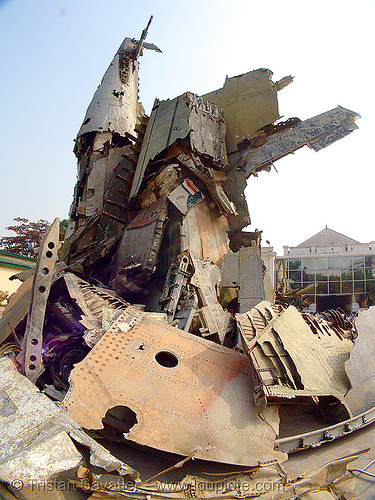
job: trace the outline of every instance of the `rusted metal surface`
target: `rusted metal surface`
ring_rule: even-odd
[[[163,167],[158,173],[152,176],[152,177],[140,194],[138,198],[141,208],[143,208],[155,202],[160,197],[168,196],[181,182],[179,171],[179,163],[173,163]]]
[[[165,219],[167,215],[167,200],[161,197],[159,200],[143,209],[138,214],[127,227],[125,231],[119,247],[116,266],[116,275],[114,279],[114,287],[116,291],[126,293],[130,295],[142,290],[150,275],[154,272],[157,258],[162,239],[164,224]]]
[[[125,313],[117,320],[85,359],[75,367],[71,374],[72,386],[64,403],[72,418],[86,428],[99,429],[103,427],[102,420],[108,410],[117,406],[126,406],[136,413],[137,422],[125,437],[140,444],[183,455],[189,455],[196,449],[196,458],[245,465],[255,465],[254,460],[264,462],[275,460],[284,460],[284,456],[273,451],[273,442],[277,425],[277,410],[271,407],[267,408],[263,421],[257,414],[255,406],[251,399],[252,384],[246,357],[239,353],[216,345],[149,318],[136,309],[129,307]]]
[[[226,217],[221,217],[206,198],[202,202],[195,206],[188,212],[183,220],[182,230],[182,246],[183,250],[188,250],[193,258],[199,258],[202,260],[210,260],[218,266],[221,266],[223,255],[229,251],[228,228]]]
[[[138,485],[130,486],[124,481],[116,480],[113,476],[105,477],[91,476],[82,469],[88,491],[93,492],[89,499],[105,499],[109,496],[116,499],[127,497],[145,500],[150,498],[159,500],[167,498],[183,499],[188,498],[226,499],[257,498],[264,500],[289,500],[297,498],[305,498],[309,500],[342,500],[346,498],[352,498],[371,499],[371,496],[359,496],[368,490],[366,483],[360,476],[347,472],[357,468],[358,460],[366,460],[367,450],[362,450],[336,459],[327,464],[311,469],[307,473],[295,478],[288,477],[283,470],[268,466],[244,471],[229,471],[211,475],[205,471],[195,471],[177,480],[167,480],[161,481],[158,475]],[[106,481],[111,480],[118,486],[117,493],[106,491]],[[181,461],[175,467],[181,466]]]

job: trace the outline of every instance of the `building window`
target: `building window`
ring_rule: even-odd
[[[329,285],[329,294],[339,294],[340,292],[340,282],[336,282],[338,281],[334,282],[330,282]]]
[[[316,289],[316,293],[320,295],[323,294],[328,294],[328,283],[318,283]]]
[[[365,256],[365,266],[371,268],[371,267],[375,268],[375,256]]]
[[[293,281],[294,282],[301,282],[301,272],[299,271],[289,271],[289,279]]]
[[[364,280],[364,268],[362,267],[363,268],[358,268],[354,269],[354,279],[357,280]]]
[[[296,259],[294,260],[289,260],[289,270],[299,270],[301,267],[301,261],[300,259]]]
[[[344,294],[348,294],[348,293],[352,294],[353,292],[353,281],[343,281],[342,284],[342,293]]]
[[[357,268],[360,267],[364,268],[364,256],[354,256],[353,259],[353,267]]]

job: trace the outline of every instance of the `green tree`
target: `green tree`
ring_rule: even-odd
[[[19,224],[7,227],[6,228],[7,230],[16,232],[16,236],[8,236],[0,237],[0,250],[21,255],[28,257],[35,257],[35,254],[40,244],[43,235],[51,224],[48,221],[41,219],[36,222],[32,222],[25,218],[18,217],[13,220]]]

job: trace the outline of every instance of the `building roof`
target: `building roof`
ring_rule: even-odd
[[[297,248],[312,247],[310,246],[319,247],[324,247],[332,245],[359,244],[359,242],[355,240],[333,230],[327,227],[321,231],[316,234],[298,245]]]
[[[11,253],[4,251],[0,250],[0,267],[9,267],[25,269],[30,269],[36,267],[36,258],[32,258],[23,256],[18,254]]]

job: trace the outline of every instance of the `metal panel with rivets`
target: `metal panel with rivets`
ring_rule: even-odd
[[[111,408],[126,407],[136,414],[136,422],[125,435],[128,440],[165,451],[187,456],[194,452],[196,458],[242,465],[254,465],[259,462],[282,461],[287,457],[273,450],[273,445],[278,426],[277,407],[267,407],[262,420],[258,415],[252,398],[253,386],[247,359],[243,354],[197,337],[149,317],[134,307],[129,307],[114,323],[85,359],[76,365],[71,374],[71,387],[64,402],[70,415],[86,429],[103,429],[102,420]]]

